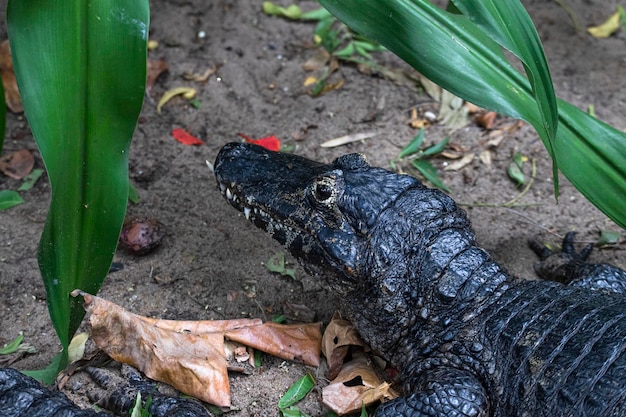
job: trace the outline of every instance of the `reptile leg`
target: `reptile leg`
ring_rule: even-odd
[[[423,373],[418,379],[423,382],[416,384],[417,389],[413,394],[393,400],[383,404],[376,410],[375,417],[485,417],[489,415],[489,404],[486,391],[481,383],[470,373],[460,370],[448,368],[438,368]]]
[[[541,260],[535,266],[535,270],[541,278],[584,288],[626,294],[626,271],[606,263],[598,264],[587,263],[587,259],[593,248],[591,243],[577,253],[573,243],[575,232],[568,232],[563,240],[561,252],[555,252],[535,241],[530,241],[529,245]]]

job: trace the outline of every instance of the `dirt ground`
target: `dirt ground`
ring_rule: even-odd
[[[286,303],[304,304],[316,312],[316,319],[327,322],[336,307],[335,298],[297,266],[295,280],[270,273],[263,264],[281,248],[262,232],[257,230],[223,200],[204,161],[214,159],[222,144],[239,140],[238,131],[253,137],[275,135],[295,147],[296,153],[327,162],[344,153],[363,152],[374,165],[387,166],[417,132],[407,124],[411,108],[436,109],[436,104],[424,94],[379,77],[362,74],[354,66],[342,65],[335,76],[345,81],[343,87],[317,98],[305,94],[303,63],[312,55],[311,42],[314,24],[287,21],[262,14],[260,1],[153,0],[152,4],[151,38],[161,45],[149,54],[152,59],[166,59],[170,72],[158,80],[145,104],[133,141],[130,160],[131,180],[139,192],[140,202],[129,206],[128,214],[155,217],[167,227],[167,237],[155,252],[139,258],[118,250],[114,259],[125,268],[108,276],[99,294],[139,314],[172,319],[213,319],[253,317],[268,319],[284,310]],[[550,161],[536,133],[526,125],[493,148],[490,166],[477,159],[459,171],[442,171],[445,165],[454,162],[441,157],[433,160],[455,201],[465,204],[481,244],[514,273],[532,279],[534,256],[525,243],[534,235],[555,243],[566,231],[577,230],[579,241],[595,241],[601,229],[619,230],[563,178],[559,203],[554,203]],[[0,213],[0,345],[24,332],[26,341],[38,350],[12,365],[20,370],[44,367],[60,349],[46,309],[46,297],[36,261],[36,248],[46,217],[50,188],[45,175],[31,191],[22,193],[26,203]],[[593,104],[598,117],[620,129],[626,129],[626,45],[623,33],[602,41],[576,31],[567,13],[552,0],[525,0],[526,4],[543,40],[558,95],[584,109]],[[286,389],[307,371],[303,366],[266,358],[262,370],[250,376],[231,376],[233,416],[278,416],[277,402]],[[428,128],[425,138],[429,145],[451,134],[451,144],[467,153],[478,154],[488,148],[489,132],[472,123],[454,131],[438,123]],[[534,184],[514,208],[486,207],[481,204],[501,205],[521,192],[506,174],[506,167],[515,151],[537,160],[537,174]],[[36,167],[44,167],[23,115],[9,114],[4,153],[28,147],[36,154]],[[616,0],[566,0],[584,27],[600,23],[616,10]],[[165,90],[180,86],[196,86],[201,107],[195,108],[179,97],[166,104],[159,115],[155,103]],[[319,388],[324,385],[324,369],[311,369],[319,385],[299,406],[303,411],[316,416],[325,414]],[[319,147],[325,140],[360,132],[377,132],[375,138],[331,149]],[[593,259],[626,267],[623,245],[594,252]],[[173,128],[182,127],[206,142],[195,147],[181,145],[170,136]],[[201,73],[218,64],[219,70],[204,84],[183,80],[183,72]],[[84,381],[68,385],[67,391],[78,399],[86,388]],[[19,182],[0,175],[0,189],[17,189]],[[394,68],[402,64],[389,54],[380,54],[378,61]],[[315,8],[315,2],[300,2],[302,8]]]

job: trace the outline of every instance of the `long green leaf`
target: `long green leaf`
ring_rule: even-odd
[[[385,46],[433,81],[457,95],[480,106],[517,118],[526,120],[536,128],[559,168],[564,174],[590,201],[622,227],[626,227],[626,213],[623,209],[626,184],[626,135],[597,120],[563,101],[558,101],[558,125],[553,147],[549,136],[551,112],[548,96],[535,100],[532,84],[506,60],[495,40],[509,36],[502,28],[497,28],[502,22],[482,25],[489,30],[487,34],[466,16],[448,13],[423,0],[319,0],[325,7],[350,27]],[[547,81],[546,74],[536,74],[537,68],[526,64],[536,87]],[[538,56],[538,52],[518,51],[520,55]],[[519,44],[520,39],[508,39],[509,46]],[[479,2],[466,0],[468,5]],[[514,0],[507,0],[502,7]],[[481,20],[473,14],[472,19]],[[458,7],[463,1],[456,1]]]
[[[147,0],[94,0],[90,1],[10,0],[7,9],[7,24],[17,79],[26,115],[45,164],[51,184],[51,201],[48,216],[40,242],[38,259],[47,294],[48,307],[54,326],[65,349],[85,313],[77,300],[70,297],[69,292],[78,287],[90,293],[97,292],[109,268],[123,220],[128,193],[128,149],[144,95],[149,10]]]

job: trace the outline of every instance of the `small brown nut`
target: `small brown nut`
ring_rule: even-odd
[[[139,255],[144,255],[155,249],[162,241],[165,235],[165,229],[163,224],[152,218],[142,217],[131,217],[126,219],[122,228],[119,240],[123,247],[132,254]]]

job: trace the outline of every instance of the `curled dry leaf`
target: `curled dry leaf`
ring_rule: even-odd
[[[5,92],[5,100],[8,108],[15,113],[20,113],[24,111],[18,89],[13,66],[10,48],[8,40],[5,40],[0,43],[0,71]]]
[[[297,361],[310,366],[319,366],[320,362],[321,338],[321,323],[290,324],[286,325],[270,322],[257,326],[244,327],[224,332],[226,338],[246,345],[286,360]]]
[[[159,101],[157,105],[157,112],[161,113],[161,107],[177,95],[181,95],[185,98],[189,100],[195,97],[197,93],[196,89],[188,87],[177,87],[169,90],[165,92]]]
[[[262,323],[260,319],[247,319],[204,321],[187,321],[165,320],[144,317],[129,312],[117,305],[79,290],[73,290],[72,296],[83,295],[86,309],[90,314],[89,320],[94,341],[99,347],[115,360],[135,366],[151,378],[171,385],[182,392],[213,404],[226,407],[230,405],[230,389],[228,379],[224,337],[285,359],[298,360],[312,366],[320,365],[321,323],[297,325],[282,325],[274,323]]]
[[[169,67],[168,63],[164,58],[159,60],[148,60],[147,75],[146,85],[146,89],[149,93],[151,89],[160,75],[168,71]]]
[[[29,175],[34,166],[34,158],[31,152],[26,149],[16,151],[12,152],[0,158],[0,172],[1,172],[10,177],[16,179],[22,179]]]
[[[364,355],[360,355],[345,364],[338,376],[327,386],[322,391],[323,403],[339,415],[347,414],[361,409],[362,405],[368,406],[380,400],[389,400],[397,397],[397,393],[392,390],[389,383],[380,380],[367,359]]]
[[[334,139],[329,140],[321,144],[320,147],[326,148],[330,148],[344,145],[350,143],[367,139],[371,138],[377,135],[377,132],[365,132],[361,133],[357,133],[349,135],[342,136]]]
[[[464,157],[457,161],[449,165],[444,168],[444,171],[457,171],[461,169],[470,164],[473,160],[475,156],[473,153],[471,153],[464,156]]]
[[[176,333],[156,327],[142,317],[129,312],[117,305],[100,298],[74,290],[71,295],[83,295],[85,302],[85,310],[90,313],[89,321],[92,329],[92,335],[95,343],[113,359],[134,366],[143,372],[150,378],[167,383],[184,393],[216,405],[226,407],[230,406],[230,389],[228,380],[226,359],[224,355],[223,338],[220,333],[193,334],[187,333]]]
[[[352,323],[342,318],[338,312],[335,312],[323,335],[322,342],[322,352],[327,359],[329,368],[327,376],[331,380],[337,377],[340,371],[350,346],[364,346],[364,345]]]
[[[478,126],[482,127],[485,129],[492,129],[497,115],[497,113],[492,111],[488,111],[486,112],[482,112],[476,115],[474,119]]]

